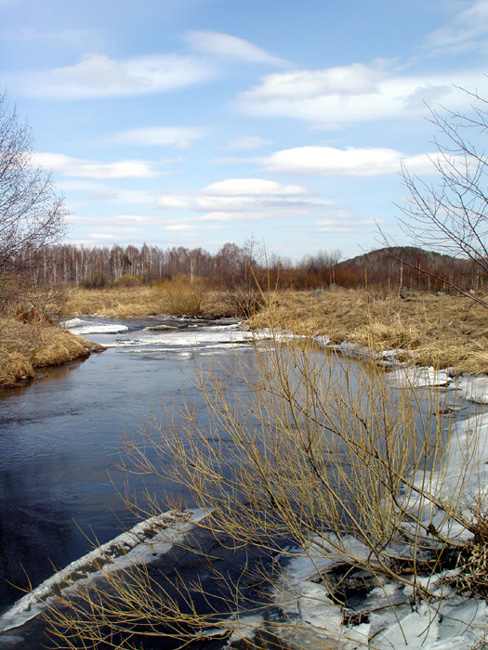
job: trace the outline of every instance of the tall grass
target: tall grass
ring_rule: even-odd
[[[360,346],[367,346],[378,352],[387,349],[400,349],[400,356],[418,365],[429,365],[439,368],[453,367],[458,372],[488,373],[488,328],[486,324],[486,310],[479,306],[460,297],[411,292],[405,300],[395,294],[376,293],[361,289],[353,290],[340,289],[318,295],[314,292],[280,292],[276,294],[271,311],[265,310],[251,319],[250,323],[254,328],[266,327],[273,319],[296,333],[308,335],[327,335],[332,343],[352,342]]]
[[[187,316],[200,317],[203,313],[203,299],[206,288],[204,282],[199,278],[191,279],[185,276],[178,276],[170,280],[161,280],[154,285],[152,291],[152,295],[159,304],[159,311],[163,313],[179,316]]]
[[[163,280],[150,285],[140,285],[130,286],[126,284],[98,289],[70,288],[63,314],[69,316],[76,314],[98,315],[103,317],[126,318],[143,317],[159,315],[184,315],[211,318],[234,315],[228,304],[225,292],[208,289],[205,283],[195,278],[193,284],[188,276],[179,276],[171,280]]]

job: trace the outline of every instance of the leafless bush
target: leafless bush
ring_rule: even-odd
[[[462,494],[470,474],[475,435],[456,476],[448,475],[444,452],[450,436],[449,416],[435,415],[443,412],[440,393],[432,392],[427,410],[421,408],[421,396],[412,388],[393,393],[383,373],[374,366],[366,368],[343,358],[330,358],[302,341],[276,339],[265,345],[257,340],[255,354],[237,368],[240,389],[231,392],[228,371],[214,367],[210,375],[199,371],[195,378],[206,404],[206,417],[197,417],[191,402],[147,422],[138,436],[127,438],[126,450],[133,471],[169,480],[189,493],[192,501],[209,514],[199,525],[218,541],[236,549],[259,548],[271,561],[256,580],[255,610],[265,616],[270,607],[280,607],[286,613],[286,600],[294,596],[286,589],[270,603],[269,594],[279,575],[284,585],[287,577],[279,571],[286,558],[305,557],[315,566],[324,559],[361,570],[372,576],[410,586],[415,597],[436,601],[424,577],[437,572],[444,561],[466,552],[466,541],[457,534],[459,528],[474,535],[481,516],[477,509],[470,518],[463,509]],[[231,600],[200,611],[195,600],[214,602],[199,582],[178,585],[177,593],[165,581],[154,583],[143,570],[133,567],[129,576],[123,571],[110,571],[108,594],[84,586],[73,602],[63,596],[51,614],[54,635],[70,649],[81,639],[85,648],[95,648],[102,638],[108,647],[135,648],[147,635],[170,634],[177,647],[221,630],[226,634],[239,630],[241,618],[254,609],[245,590],[249,579],[243,575],[234,579]],[[295,640],[299,634],[305,647],[311,636],[318,648],[315,628],[286,617],[278,621],[267,620],[268,630],[293,630]],[[160,512],[159,500],[153,497],[145,504],[130,504],[143,515]],[[321,579],[332,595],[336,589],[326,572]]]

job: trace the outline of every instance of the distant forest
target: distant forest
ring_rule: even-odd
[[[445,280],[466,290],[488,290],[488,277],[470,261],[411,247],[383,248],[342,262],[340,251],[320,251],[296,261],[274,255],[268,257],[255,240],[251,238],[241,247],[233,243],[226,243],[217,253],[212,254],[200,248],[190,249],[182,247],[163,249],[145,244],[140,248],[134,246],[86,247],[64,244],[49,247],[35,254],[26,249],[16,261],[16,266],[38,285],[71,285],[92,288],[102,288],[119,284],[134,285],[185,275],[191,283],[197,278],[216,288],[226,288],[258,283],[284,289],[292,288],[297,290],[323,288],[334,285],[350,288],[369,286],[376,289],[397,290],[403,287],[416,290],[449,291],[449,287]]]

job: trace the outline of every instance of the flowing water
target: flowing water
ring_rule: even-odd
[[[2,391],[0,398],[0,610],[8,609],[22,594],[19,590],[38,585],[56,571],[90,551],[95,543],[104,544],[135,524],[135,518],[128,511],[119,493],[124,492],[127,474],[120,469],[122,442],[126,430],[129,434],[140,426],[146,416],[159,411],[161,401],[179,400],[181,392],[201,410],[200,417],[204,417],[203,403],[193,382],[194,358],[198,353],[198,363],[203,372],[217,359],[228,365],[236,359],[237,350],[251,354],[250,335],[230,321],[204,325],[196,321],[168,320],[160,330],[146,328],[158,325],[152,321],[103,321],[92,319],[81,321],[75,319],[67,324],[72,330],[107,346],[107,350],[84,361],[50,371],[24,387]],[[130,489],[140,493],[149,485],[141,478],[132,477]],[[164,508],[165,493],[175,496],[171,486],[158,485],[159,494]],[[0,635],[0,647],[13,647],[6,638],[4,644]]]

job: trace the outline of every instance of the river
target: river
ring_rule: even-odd
[[[159,411],[161,401],[178,400],[181,392],[201,410],[199,417],[204,417],[203,405],[193,381],[194,357],[198,353],[198,363],[204,373],[217,357],[225,365],[232,364],[239,352],[250,353],[249,334],[230,321],[204,325],[199,321],[166,320],[163,330],[146,329],[158,324],[154,321],[103,321],[99,319],[69,321],[70,328],[108,347],[106,351],[92,356],[84,362],[71,364],[45,373],[26,386],[3,391],[0,397],[0,606],[5,611],[31,586],[35,587],[58,570],[90,551],[95,543],[104,544],[135,524],[136,519],[127,509],[119,494],[124,492],[127,474],[119,468],[124,431],[131,432],[140,426],[146,416]],[[146,479],[131,477],[131,492],[140,493],[147,487]],[[172,487],[167,485],[167,494],[174,496]]]

